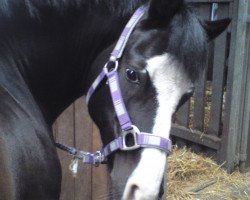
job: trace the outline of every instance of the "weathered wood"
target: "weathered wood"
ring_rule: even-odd
[[[203,132],[204,124],[204,115],[205,99],[205,95],[206,77],[206,70],[201,78],[200,76],[200,78],[195,87],[194,102],[194,108],[193,125],[193,129],[195,129]]]
[[[74,146],[74,128],[73,130],[74,124],[74,112],[73,105],[70,106],[70,107],[66,109],[64,113],[59,117],[55,125],[57,142],[65,144],[70,146]],[[75,194],[74,190],[75,186],[75,181],[71,173],[68,169],[71,159],[71,157],[66,153],[64,151],[58,150],[58,152],[62,167],[62,180],[61,193],[60,200],[74,200],[75,198]]]
[[[108,192],[107,169],[106,165],[101,165],[98,167],[92,167],[92,199],[107,199]],[[94,125],[93,130],[93,147],[92,151],[94,152],[101,149],[102,147],[102,145],[98,128]]]
[[[248,129],[248,133],[247,148],[246,150],[247,154],[247,159],[244,167],[244,171],[246,167],[247,168],[249,169],[250,167],[250,153],[249,155],[250,149],[250,144],[249,146],[250,142],[250,118],[249,116]]]
[[[207,70],[210,69],[212,70],[212,62],[209,61],[212,59],[210,59],[213,55],[213,44],[211,41],[208,46],[209,49],[207,58],[208,60],[207,65],[204,72],[200,78],[197,82],[195,86],[194,103],[194,108],[193,125],[193,129],[196,129],[200,131],[203,131],[204,127],[204,121],[205,93],[206,82],[207,74]],[[211,16],[211,4],[196,4],[199,9],[198,10],[198,11],[200,15],[203,19],[209,20]]]
[[[74,114],[75,122],[74,126],[75,136],[75,142],[77,149],[78,149],[90,152],[92,151],[92,139],[93,125],[92,121],[89,116],[87,107],[83,98],[81,98],[75,102],[74,107]],[[91,171],[91,166],[82,164],[83,163],[79,163],[79,165],[77,177],[75,180],[75,200],[81,200],[85,199],[87,200],[92,199],[92,187],[91,189],[92,183]]]
[[[242,125],[243,107],[242,103],[244,100],[244,91],[243,86],[246,80],[245,77],[244,55],[246,32],[246,26],[247,6],[248,0],[239,0],[235,1],[234,8],[234,14],[232,24],[232,38],[231,42],[229,62],[227,96],[227,100],[226,104],[224,124],[223,128],[222,145],[219,154],[219,159],[222,163],[226,159],[227,165],[227,169],[230,173],[239,162],[239,154],[240,134],[242,130]]]
[[[181,107],[180,108],[177,114],[177,118],[176,120],[177,124],[181,125],[182,126],[189,127],[189,118],[190,102],[188,101]]]
[[[188,141],[189,141],[206,146],[207,147],[218,150],[220,147],[220,145],[221,139],[215,136],[211,135],[203,134],[202,132],[194,130],[191,131],[191,130],[184,127],[173,125],[172,124],[171,134],[174,136],[179,137]]]
[[[250,167],[250,119],[250,54],[250,29],[249,25],[247,31],[246,36],[246,40],[245,59],[246,73],[245,92],[246,96],[245,96],[243,113],[242,132],[242,136],[240,150],[240,170],[245,172],[245,168]],[[248,1],[249,11],[250,13],[250,4]]]
[[[53,128],[55,140],[59,142],[71,146],[76,146],[78,149],[86,151],[93,152],[100,149],[102,146],[98,129],[94,126],[93,128],[93,123],[88,114],[87,108],[84,100],[81,98],[68,108],[65,111],[58,119],[54,124]],[[84,199],[88,200],[93,199],[106,199],[102,197],[107,196],[107,170],[105,165],[102,165],[97,168],[79,163],[78,169],[78,173],[76,178],[74,178],[68,168],[71,160],[71,156],[64,152],[58,149],[59,157],[61,162],[63,179],[62,180],[62,188],[60,200],[80,200]]]
[[[250,14],[248,14],[247,21],[249,24],[250,22]]]
[[[227,38],[227,33],[225,30],[216,40],[215,38],[214,49],[214,60],[213,69],[212,90],[212,98],[210,111],[210,115],[209,126],[207,132],[209,134],[213,134],[218,135],[220,134],[220,130],[222,111],[223,96],[224,90],[224,85],[225,63],[226,50]],[[221,18],[227,18],[228,16],[228,7],[227,7],[220,5],[219,8],[218,13],[218,17]]]

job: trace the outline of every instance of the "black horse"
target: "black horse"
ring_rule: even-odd
[[[93,81],[107,60],[114,44],[126,23],[135,10],[143,4],[147,4],[147,11],[137,25],[129,40],[119,66],[119,75],[122,92],[127,109],[132,120],[140,130],[169,138],[171,118],[176,109],[193,90],[193,84],[204,68],[206,57],[207,42],[222,32],[228,24],[230,20],[224,20],[212,23],[199,20],[191,7],[181,0],[117,0],[24,0],[0,0],[0,7],[0,139],[0,200],[59,200],[61,176],[61,170],[52,135],[51,126],[60,113],[77,98],[85,94]],[[110,199],[158,199],[166,162],[166,156],[161,150],[146,148],[128,152],[118,152],[111,156],[108,161],[111,181]],[[103,83],[94,94],[89,103],[89,111],[91,116],[100,129],[103,143],[106,144],[118,136],[121,131],[113,108],[107,85]]]

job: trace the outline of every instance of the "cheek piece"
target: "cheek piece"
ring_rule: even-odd
[[[56,143],[56,146],[74,156],[75,160],[82,160],[84,163],[89,164],[98,165],[105,162],[108,156],[118,150],[125,151],[131,151],[140,148],[154,148],[159,149],[169,154],[171,150],[172,145],[171,140],[155,135],[149,133],[141,132],[131,121],[123,100],[121,93],[118,75],[119,60],[121,57],[129,37],[137,23],[143,15],[145,11],[145,7],[139,7],[136,11],[131,18],[124,29],[114,49],[111,54],[109,61],[105,65],[102,70],[90,87],[87,93],[86,98],[88,104],[96,89],[101,83],[104,78],[107,78],[113,105],[122,131],[121,132],[120,136],[109,143],[99,151],[92,153],[81,151],[76,150],[75,148]],[[127,140],[133,138],[133,141],[128,144]]]

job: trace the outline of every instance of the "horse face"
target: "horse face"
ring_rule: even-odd
[[[171,120],[173,114],[180,103],[183,103],[183,97],[193,92],[193,84],[204,68],[206,56],[207,43],[209,39],[214,37],[225,29],[228,24],[229,20],[213,23],[200,22],[196,16],[188,6],[181,1],[161,0],[152,0],[147,15],[140,21],[130,38],[122,58],[119,64],[119,79],[123,98],[130,117],[133,123],[140,131],[147,132],[167,138],[170,136]],[[109,159],[109,167],[111,178],[110,198],[119,199],[143,199],[150,200],[159,198],[162,194],[160,191],[165,171],[166,161],[166,154],[158,149],[146,148],[128,152],[117,152]],[[102,139],[105,145],[118,136],[121,132],[109,95],[108,87],[104,86],[99,89],[93,97],[89,106],[91,115],[99,127],[101,132]],[[106,51],[111,52],[112,47]]]

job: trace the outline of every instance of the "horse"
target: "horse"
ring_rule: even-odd
[[[230,21],[229,19],[210,22],[199,19],[190,5],[182,0],[96,0],[92,1],[82,0],[63,1],[59,0],[0,0],[0,7],[1,12],[0,17],[0,116],[0,200],[58,200],[60,195],[61,169],[52,133],[52,124],[64,109],[80,96],[86,95],[89,87],[101,70],[108,58],[110,53],[124,26],[137,8],[144,4],[146,11],[136,25],[128,41],[123,54],[119,61],[118,74],[122,96],[132,122],[141,131],[168,139],[170,134],[171,118],[176,109],[190,96],[194,89],[194,83],[202,72],[206,62],[207,43],[225,30]],[[138,148],[132,151],[118,151],[108,157],[107,162],[110,175],[110,189],[108,199],[140,200],[159,199],[163,192],[163,180],[167,159],[165,152],[155,148]],[[103,81],[90,98],[88,105],[90,115],[99,128],[103,144],[106,145],[120,135],[122,131],[112,104],[108,84]],[[128,143],[134,140],[127,137]]]

